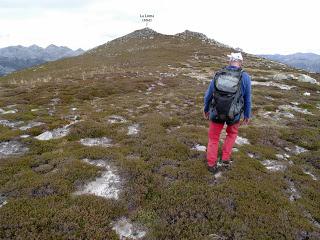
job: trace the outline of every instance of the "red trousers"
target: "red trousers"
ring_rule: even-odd
[[[209,166],[213,166],[217,163],[218,153],[219,142],[220,134],[224,126],[224,123],[217,123],[210,121],[210,123],[208,135],[209,141],[208,139],[207,157],[207,161]],[[227,125],[226,132],[227,134],[223,144],[222,155],[222,160],[230,160],[230,156],[231,156],[233,146],[236,140],[238,134],[238,130],[240,123],[241,122],[239,122],[232,125]]]

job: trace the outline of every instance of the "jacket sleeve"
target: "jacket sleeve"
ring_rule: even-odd
[[[214,87],[214,80],[211,80],[210,84],[205,94],[204,99],[204,112],[209,112],[209,107],[213,97]]]
[[[244,73],[243,78],[243,89],[244,107],[244,118],[250,118],[251,116],[251,80],[250,76],[246,73]]]

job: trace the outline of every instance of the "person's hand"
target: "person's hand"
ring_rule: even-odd
[[[249,125],[250,121],[250,119],[248,118],[244,118],[240,124],[241,125]]]
[[[203,115],[204,119],[208,120],[209,118],[209,112],[203,112]]]

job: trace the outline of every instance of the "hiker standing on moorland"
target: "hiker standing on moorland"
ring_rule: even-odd
[[[241,124],[248,125],[251,113],[251,81],[250,76],[241,68],[243,61],[242,53],[231,53],[229,56],[229,65],[216,73],[207,90],[204,99],[204,119],[210,119],[210,123],[208,135],[209,138],[207,152],[207,158],[208,170],[215,174],[218,170],[217,166],[218,152],[218,148],[220,135],[225,123],[227,124],[226,131],[227,135],[222,147],[222,162],[224,166],[229,166],[232,149],[238,134],[238,129]],[[240,123],[240,119],[243,112],[244,118]]]

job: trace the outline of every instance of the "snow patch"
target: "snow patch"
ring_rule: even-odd
[[[124,217],[121,218],[112,224],[113,225],[112,229],[117,233],[120,239],[128,239],[126,238],[133,239],[139,239],[143,238],[146,234],[146,232],[136,225],[135,225],[129,221],[129,220]]]
[[[312,95],[308,92],[303,93],[304,96],[308,96]]]
[[[80,142],[82,145],[91,147],[92,146],[110,147],[113,146],[112,141],[112,140],[106,137],[101,137],[103,138],[89,138],[81,139]]]

